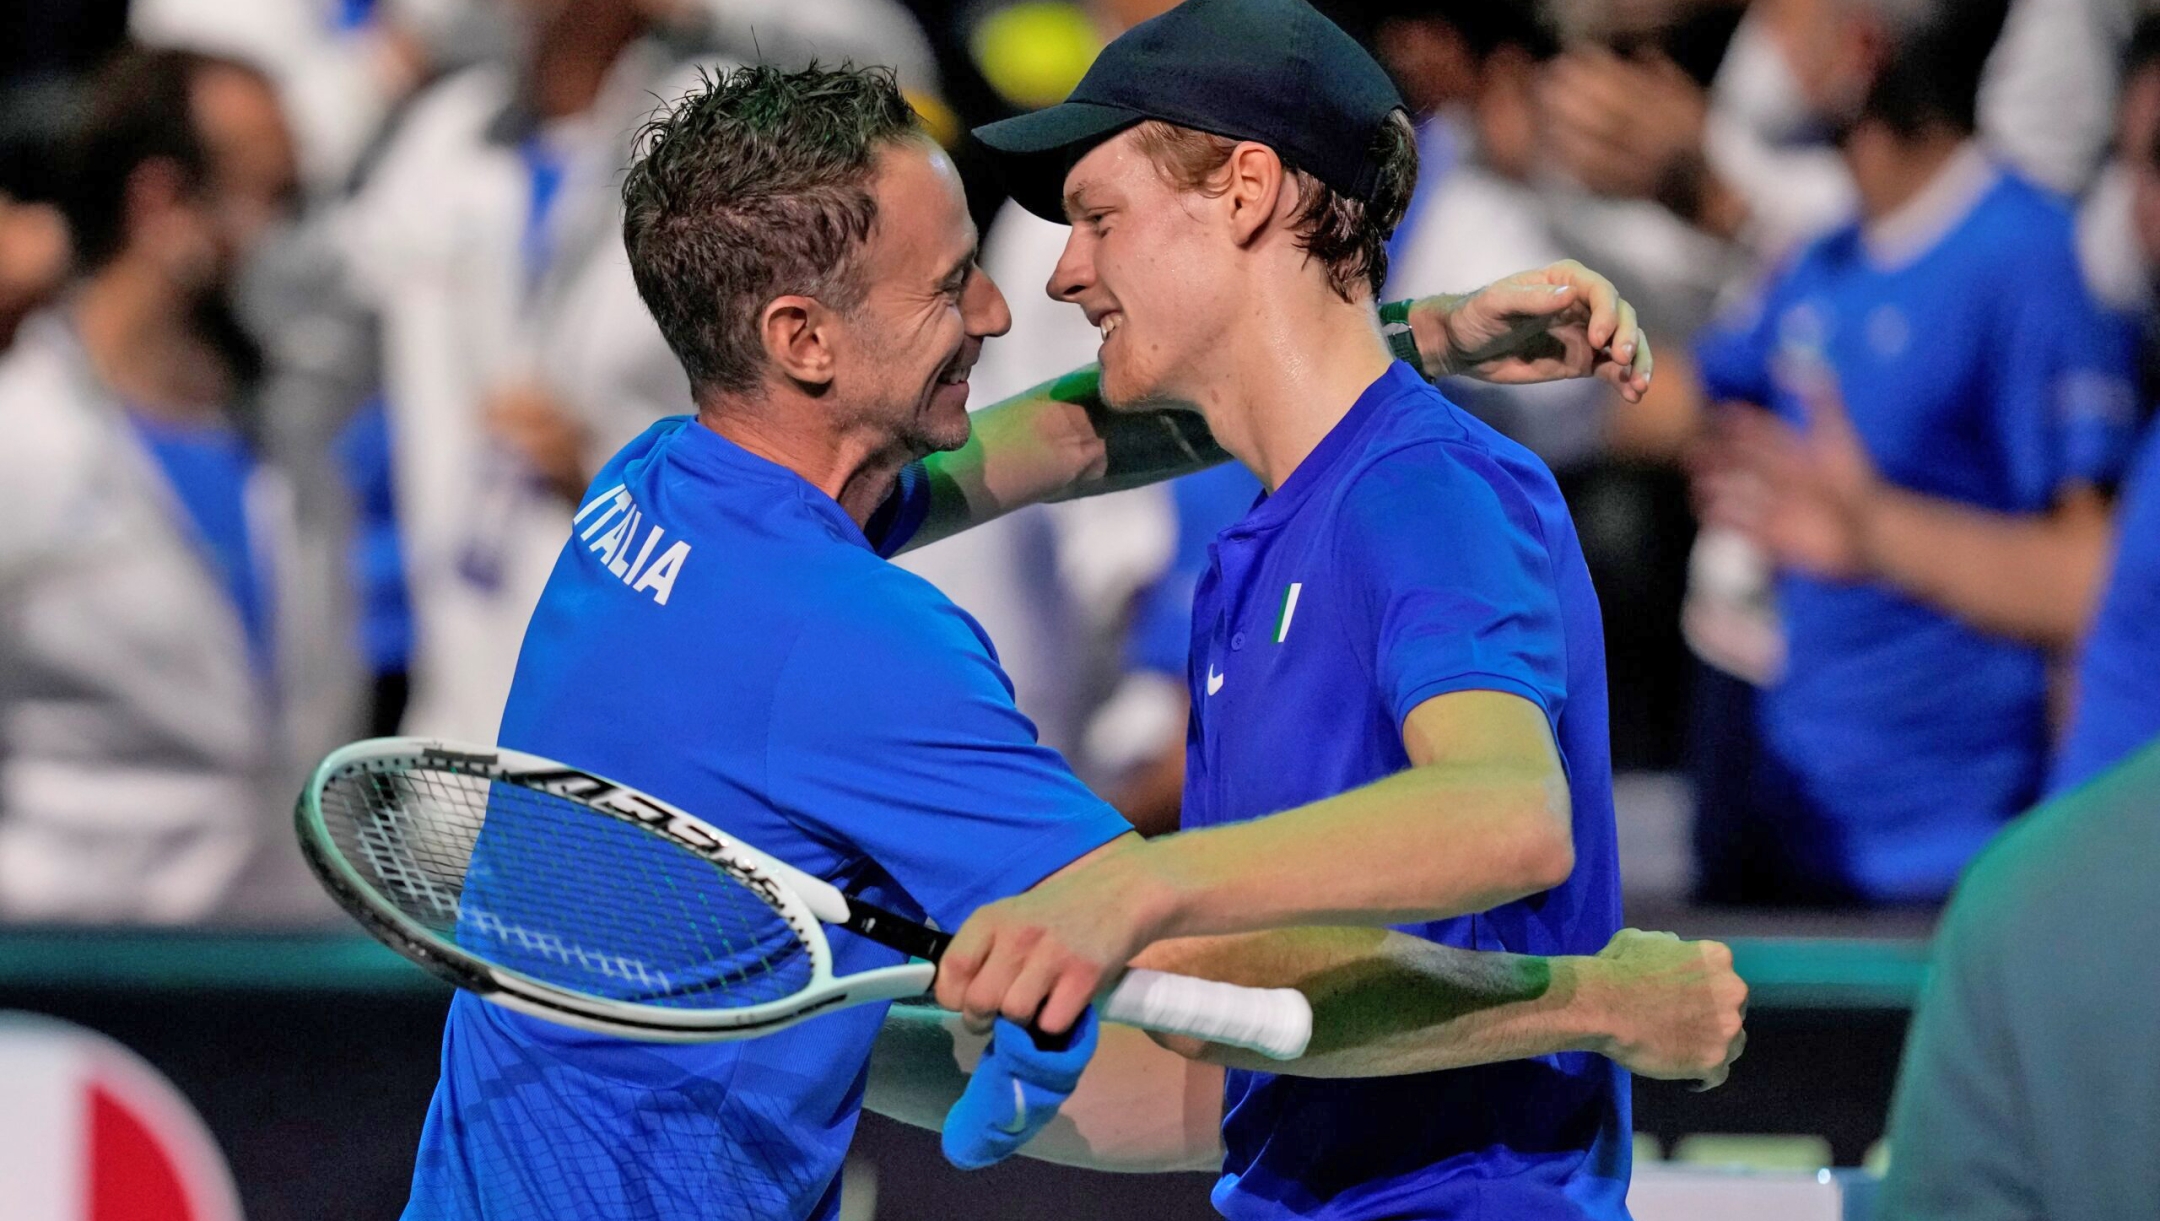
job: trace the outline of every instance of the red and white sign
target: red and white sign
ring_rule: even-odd
[[[208,1130],[189,1104],[161,1074],[121,1044],[101,1034],[60,1021],[18,1014],[0,1014],[0,1186],[0,1216],[7,1221],[240,1221],[241,1214],[231,1176]]]

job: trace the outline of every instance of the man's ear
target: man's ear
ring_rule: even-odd
[[[1234,147],[1225,168],[1227,187],[1223,197],[1230,210],[1234,239],[1241,245],[1253,243],[1286,204],[1294,206],[1295,200],[1285,198],[1288,179],[1279,156],[1268,146],[1245,140]]]
[[[761,339],[769,360],[788,378],[816,390],[832,383],[835,368],[834,331],[838,318],[827,306],[808,296],[790,295],[775,298],[766,304],[759,318]]]

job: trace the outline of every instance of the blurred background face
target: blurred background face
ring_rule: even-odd
[[[299,190],[297,151],[276,96],[267,82],[250,73],[215,66],[199,74],[192,88],[193,115],[210,163],[200,202],[215,261],[216,279],[227,282],[270,233],[294,216]]]
[[[1188,385],[1236,306],[1234,245],[1207,215],[1208,196],[1178,192],[1140,148],[1133,129],[1089,151],[1066,177],[1065,190],[1071,233],[1047,289],[1051,297],[1079,305],[1103,336],[1099,353],[1104,397],[1121,407],[1163,398],[1192,399],[1195,386]]]
[[[1839,126],[1858,118],[1884,52],[1884,39],[1878,22],[1848,0],[1758,0],[1764,20],[1810,110],[1817,118]]]
[[[956,449],[968,440],[968,377],[986,339],[1006,332],[1011,316],[998,287],[975,266],[976,234],[959,174],[945,154],[927,140],[911,139],[883,151],[876,186],[877,220],[856,272],[868,286],[861,304],[846,317],[833,384],[845,401],[844,411],[885,430],[915,455]]]

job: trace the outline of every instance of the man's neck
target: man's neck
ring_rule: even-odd
[[[153,269],[130,262],[124,256],[89,278],[77,293],[73,307],[75,325],[94,372],[110,391],[142,414],[174,422],[208,423],[220,419],[234,389],[230,370],[218,351],[193,330],[186,295]]]
[[[1869,121],[1855,127],[1845,142],[1842,152],[1855,182],[1863,221],[1873,223],[1891,216],[1926,189],[1971,137],[1946,127],[1931,127],[1910,135],[1901,135],[1882,123]]]
[[[809,429],[804,423],[820,418],[820,405],[813,400],[783,401],[778,393],[759,398],[713,396],[700,405],[699,422],[741,448],[793,472],[837,502],[858,526],[864,525],[890,494],[900,471],[916,456],[895,448],[888,439],[873,438],[850,430]]]
[[[1371,303],[1363,299],[1346,303],[1323,284],[1301,275],[1295,290],[1248,296],[1254,304],[1232,339],[1217,350],[1217,375],[1195,399],[1217,440],[1274,492],[1349,412],[1364,391],[1386,371],[1392,359],[1381,336]]]

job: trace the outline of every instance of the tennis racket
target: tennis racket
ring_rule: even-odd
[[[296,807],[302,851],[327,890],[375,937],[424,969],[496,1004],[550,1021],[601,1033],[662,1042],[716,1042],[757,1037],[844,1006],[919,997],[928,992],[951,935],[873,906],[750,846],[666,801],[573,767],[521,752],[392,737],[348,744],[321,762]],[[1106,1020],[1236,1046],[1282,1060],[1302,1054],[1311,1030],[1311,1007],[1297,990],[1249,988],[1135,968],[1100,1004]],[[921,961],[835,977],[827,925],[842,928]]]

